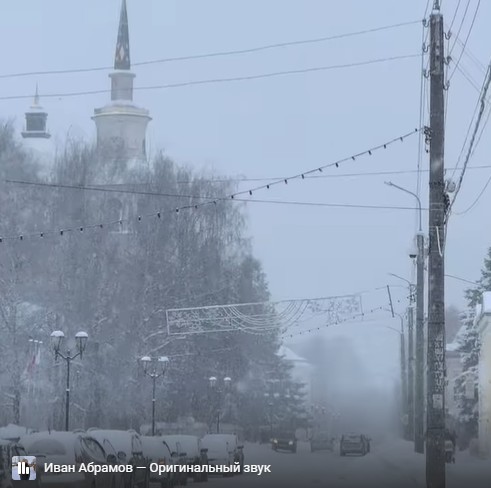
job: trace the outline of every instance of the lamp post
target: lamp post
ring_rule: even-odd
[[[64,332],[58,330],[51,333],[51,343],[55,356],[55,360],[61,358],[65,361],[67,366],[66,383],[66,394],[65,417],[65,430],[69,432],[69,420],[70,398],[70,369],[71,361],[79,357],[82,359],[88,338],[88,334],[82,331],[78,332],[75,336],[77,351],[76,355],[71,355],[71,351],[68,349],[64,355],[60,350],[65,338]]]
[[[409,292],[409,305],[407,309],[408,329],[408,387],[407,391],[408,405],[408,418],[409,422],[408,426],[409,440],[415,440],[416,409],[415,408],[415,395],[416,391],[415,372],[414,341],[414,306],[416,286],[407,279],[393,273],[388,274],[404,281],[408,284]],[[423,364],[423,359],[422,357],[418,359],[419,363],[418,368]],[[422,300],[422,294],[419,292],[419,300]],[[423,330],[421,325],[421,327],[421,333]]]
[[[216,396],[216,414],[217,418],[216,422],[217,434],[221,433],[220,432],[220,405],[221,395],[226,392],[230,390],[231,384],[231,378],[227,376],[223,378],[223,386],[219,386],[217,378],[214,376],[209,377],[209,384],[210,388]]]
[[[270,437],[272,440],[273,436],[273,414],[274,404],[272,400],[272,398],[273,398],[271,394],[266,392],[264,395],[265,399],[269,402],[267,404],[269,408],[270,431]]]
[[[169,360],[166,356],[162,356],[157,358],[152,358],[148,356],[145,356],[140,359],[143,369],[144,374],[152,379],[152,436],[156,435],[155,434],[155,416],[156,394],[156,380],[164,375],[167,369],[168,364]]]
[[[424,313],[424,305],[425,247],[425,238],[422,228],[422,208],[421,201],[417,194],[410,191],[391,182],[386,182],[387,185],[391,186],[411,195],[416,199],[418,204],[419,226],[418,232],[416,236],[417,246],[416,254],[412,254],[409,256],[416,259],[417,274],[416,299],[416,347],[415,374],[416,378],[415,385],[415,411],[414,430],[415,452],[424,453],[424,425],[425,403],[424,395],[425,385],[424,377],[425,367],[425,361],[424,356],[425,352]]]

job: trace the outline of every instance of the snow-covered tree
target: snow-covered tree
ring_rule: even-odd
[[[464,328],[464,333],[459,339],[460,345],[458,350],[461,355],[463,374],[456,380],[455,391],[459,413],[461,440],[463,447],[467,446],[471,438],[477,437],[478,431],[478,367],[480,347],[479,333],[475,319],[475,312],[476,306],[481,300],[483,292],[491,290],[491,247],[484,261],[484,265],[481,271],[481,276],[476,287],[468,289],[465,294],[468,304],[468,310],[461,314],[461,321]]]

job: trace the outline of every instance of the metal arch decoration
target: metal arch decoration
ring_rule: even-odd
[[[166,315],[167,331],[169,335],[184,335],[225,332],[239,332],[258,335],[280,331],[284,332],[293,327],[300,327],[304,324],[313,321],[317,324],[326,325],[336,323],[354,314],[362,313],[362,303],[361,294],[304,299],[220,305],[197,307],[166,309]]]

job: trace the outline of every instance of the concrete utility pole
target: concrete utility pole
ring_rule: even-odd
[[[424,237],[421,227],[421,220],[420,227],[417,237],[417,281],[416,304],[416,349],[415,372],[416,377],[415,386],[415,415],[414,438],[414,444],[415,452],[424,454],[424,422],[425,404],[424,391],[425,381],[424,377],[425,365],[425,360],[424,355],[425,351],[424,314],[424,306],[425,302],[424,295],[425,252]]]
[[[429,195],[429,248],[428,277],[429,281],[428,300],[427,407],[426,481],[428,488],[446,488],[444,445],[445,441],[445,350],[444,291],[444,249],[445,237],[444,233],[445,203],[444,165],[444,38],[443,17],[440,11],[440,2],[435,0],[430,20],[430,36],[431,40],[430,53],[430,160]]]
[[[412,295],[414,287],[410,286],[410,290],[411,296],[410,301],[410,305],[407,310],[408,330],[408,359],[407,357],[408,369],[407,396],[408,402],[408,440],[414,440],[414,418],[415,420],[414,412],[414,357],[414,309],[412,305],[413,300]]]

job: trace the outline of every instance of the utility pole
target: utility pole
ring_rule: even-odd
[[[408,330],[408,359],[407,357],[408,369],[407,395],[408,403],[408,440],[414,441],[414,421],[415,417],[414,404],[414,334],[414,318],[412,302],[413,287],[410,285],[410,291],[411,295],[410,300],[410,305],[407,310]]]
[[[443,17],[440,11],[440,2],[435,0],[430,20],[430,36],[431,40],[430,53],[430,160],[429,189],[429,248],[428,277],[429,281],[428,300],[427,405],[426,483],[428,488],[445,488],[446,482],[444,446],[445,439],[445,347],[444,292],[444,248],[445,238],[444,234],[445,200],[444,173],[444,38]]]
[[[406,351],[404,329],[403,322],[404,324],[404,319],[402,315],[399,315],[400,320],[401,324],[400,337],[400,361],[402,396],[401,414],[403,421],[403,438],[407,440],[408,438],[408,424],[405,419],[409,419],[408,412],[408,403],[407,372]]]
[[[425,409],[424,386],[425,382],[424,378],[425,364],[424,354],[425,350],[424,343],[425,339],[424,326],[424,306],[425,302],[424,297],[425,250],[424,239],[420,222],[420,228],[417,237],[417,280],[416,303],[416,349],[415,372],[416,376],[415,387],[415,415],[414,438],[414,444],[415,452],[424,454],[424,417]]]

